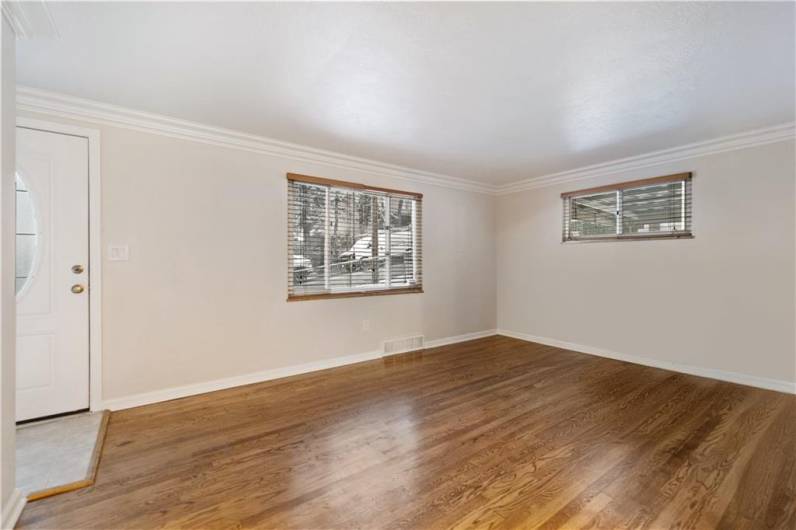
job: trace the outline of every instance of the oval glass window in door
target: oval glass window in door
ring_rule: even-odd
[[[38,245],[38,235],[35,206],[35,199],[32,192],[20,177],[16,174],[16,277],[15,286],[17,296],[27,286],[32,276]]]

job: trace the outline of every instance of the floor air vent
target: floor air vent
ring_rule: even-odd
[[[424,345],[424,336],[414,336],[405,338],[386,341],[384,342],[383,353],[384,356],[408,352],[416,350],[422,349]]]

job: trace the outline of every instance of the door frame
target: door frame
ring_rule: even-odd
[[[89,383],[89,409],[93,411],[102,410],[102,339],[101,312],[102,296],[101,284],[102,273],[101,206],[100,144],[101,134],[99,129],[88,128],[24,117],[17,117],[15,126],[41,131],[87,138],[88,142],[89,238]]]

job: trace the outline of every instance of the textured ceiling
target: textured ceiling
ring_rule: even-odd
[[[625,3],[440,4],[114,3],[50,3],[50,10],[60,37],[18,41],[18,83],[25,85],[353,155],[493,184],[501,184],[794,120],[794,3]]]

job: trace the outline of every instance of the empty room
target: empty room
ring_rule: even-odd
[[[0,499],[2,529],[368,529],[796,529],[796,2],[71,2],[2,0],[0,119]]]

